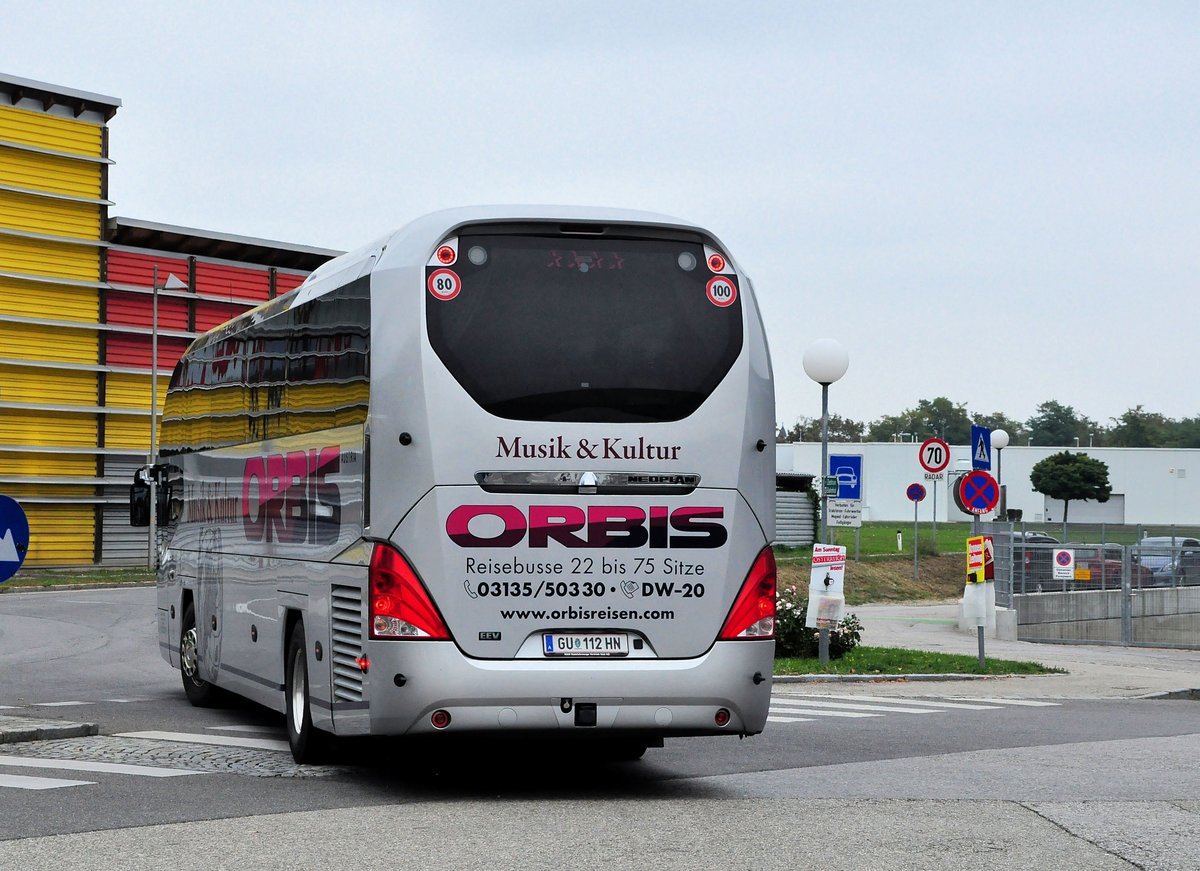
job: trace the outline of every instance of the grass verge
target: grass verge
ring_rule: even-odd
[[[107,569],[66,569],[50,570],[46,569],[22,570],[0,586],[0,592],[4,589],[30,589],[101,584],[128,583],[152,583],[155,579],[154,573],[146,568],[128,567]]]
[[[966,674],[1019,675],[1065,673],[1062,669],[1047,667],[1035,662],[985,658],[986,669],[980,670],[977,656],[932,652],[895,648],[858,646],[840,659],[830,661],[825,667],[817,659],[783,658],[776,660],[774,670],[777,675],[821,674],[866,675],[935,674]]]

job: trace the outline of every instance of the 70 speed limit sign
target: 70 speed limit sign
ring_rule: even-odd
[[[926,472],[939,478],[950,462],[950,447],[944,440],[935,437],[925,440],[921,445],[919,451],[919,463]]]

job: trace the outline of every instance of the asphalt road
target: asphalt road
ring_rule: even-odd
[[[0,604],[0,715],[99,723],[101,734],[92,737],[0,745],[0,868],[149,868],[183,860],[211,867],[302,868],[354,863],[443,863],[457,868],[634,867],[1017,868],[1200,868],[1200,709],[1195,701],[1077,698],[961,698],[936,684],[914,684],[884,698],[854,684],[777,685],[769,728],[756,738],[678,739],[635,763],[601,763],[575,748],[540,743],[410,744],[381,740],[342,742],[328,767],[296,767],[284,747],[281,717],[248,704],[197,710],[185,701],[178,677],[158,656],[152,588],[4,594]]]

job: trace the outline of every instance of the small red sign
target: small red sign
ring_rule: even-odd
[[[926,488],[922,485],[918,483],[912,483],[907,489],[906,494],[908,499],[914,502],[921,502],[926,496]]]

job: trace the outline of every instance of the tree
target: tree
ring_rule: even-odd
[[[821,438],[821,418],[800,417],[790,429],[781,426],[780,430],[777,434],[777,442],[819,442]],[[830,442],[862,442],[865,424],[833,413],[828,420],[828,437]]]
[[[1170,420],[1163,446],[1181,448],[1200,448],[1200,416],[1191,418],[1183,418],[1177,421]]]
[[[1033,466],[1029,479],[1034,490],[1050,497],[1064,502],[1063,522],[1065,526],[1069,509],[1069,502],[1073,500],[1093,500],[1106,503],[1111,495],[1107,464],[1081,453],[1073,454],[1067,450],[1047,457]]]
[[[1174,422],[1157,413],[1146,412],[1141,404],[1128,410],[1119,418],[1113,418],[1114,424],[1108,435],[1108,443],[1113,446],[1126,447],[1162,447],[1167,440],[1168,432]]]
[[[917,406],[895,415],[882,417],[868,426],[867,441],[921,440],[931,436],[938,436],[953,444],[965,444],[970,442],[971,418],[967,412],[965,404],[955,404],[943,396],[931,400],[920,400]]]
[[[997,411],[986,415],[975,415],[973,420],[976,425],[985,427],[991,430],[1001,429],[1008,433],[1012,444],[1017,444],[1020,439],[1027,436],[1027,431],[1024,424],[1010,418],[1002,412]]]
[[[1037,413],[1027,421],[1028,434],[1033,444],[1046,446],[1082,444],[1086,445],[1094,443],[1094,434],[1103,430],[1095,422],[1079,414],[1070,406],[1066,406],[1054,400],[1049,400],[1037,406]]]

